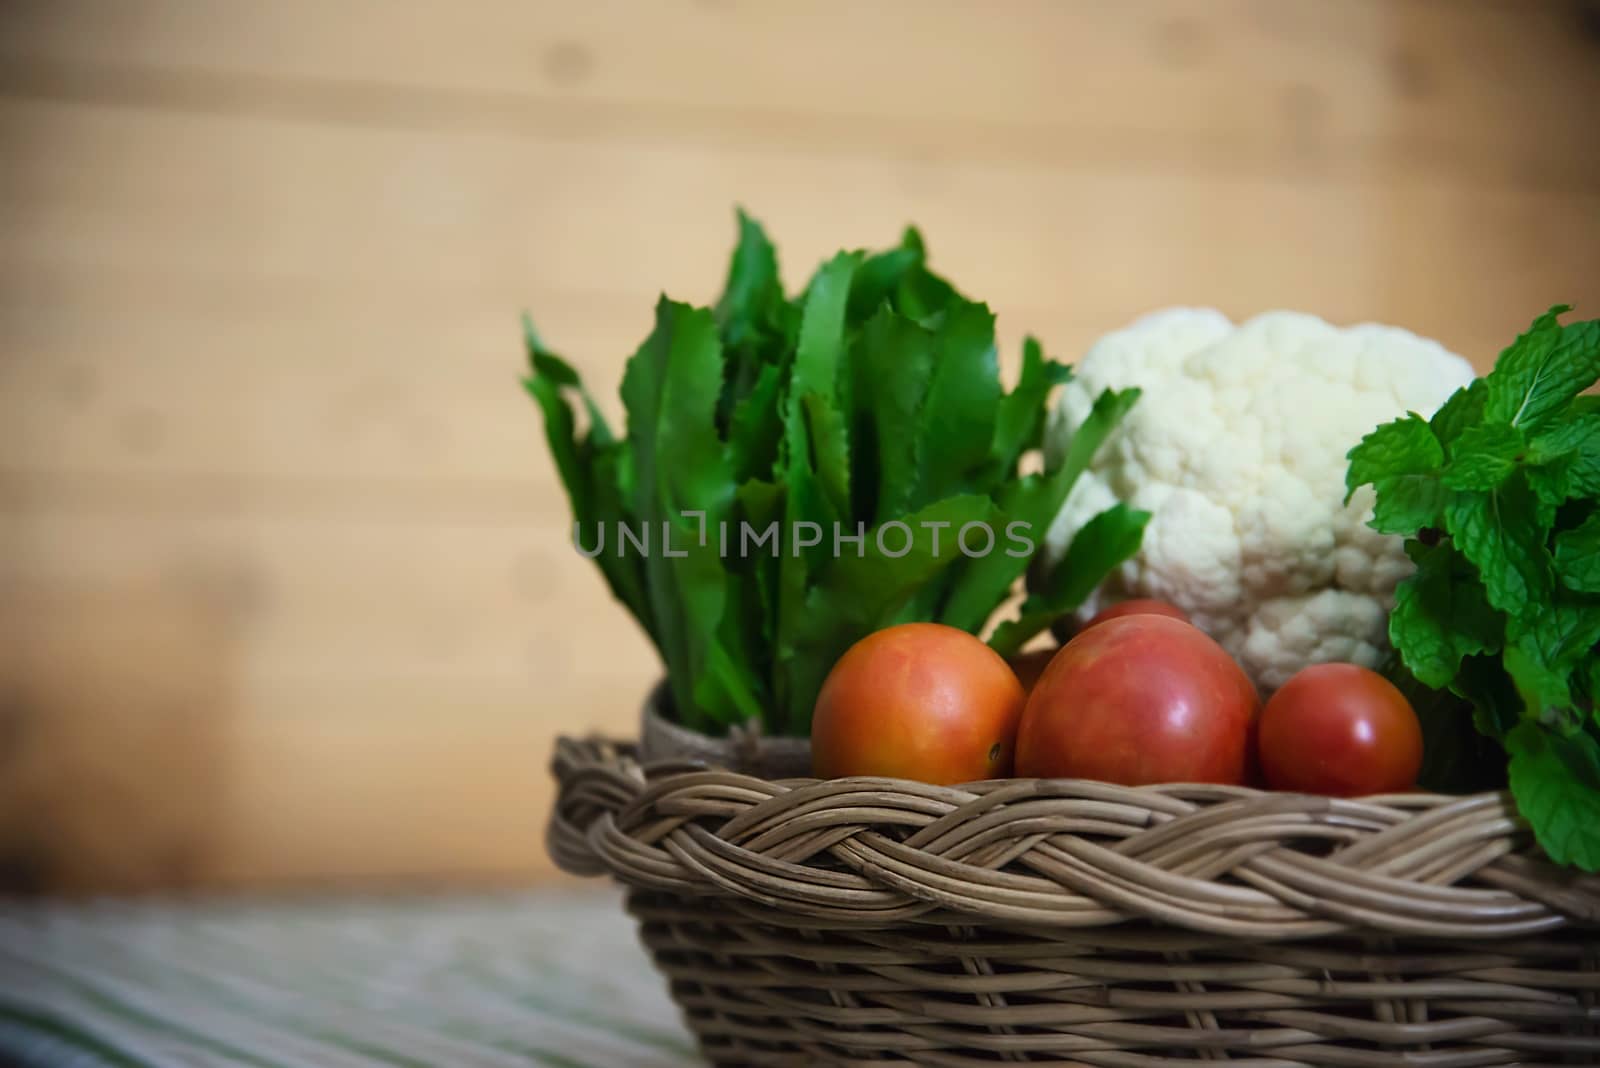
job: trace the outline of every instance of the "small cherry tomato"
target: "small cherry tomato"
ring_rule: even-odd
[[[1157,615],[1170,617],[1186,623],[1190,622],[1188,615],[1181,609],[1171,603],[1157,599],[1142,598],[1123,601],[1105,607],[1089,620],[1082,630],[1085,630],[1113,618],[1135,615]]]
[[[1346,797],[1412,790],[1422,762],[1423,744],[1420,722],[1408,701],[1394,685],[1374,671],[1345,662],[1309,666],[1293,676],[1265,704],[1257,730],[1261,770],[1268,786],[1274,789]]]

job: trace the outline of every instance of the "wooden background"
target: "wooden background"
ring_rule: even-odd
[[[628,727],[655,666],[647,646],[565,541],[567,515],[518,375],[521,308],[610,396],[659,290],[705,300],[720,279],[736,201],[768,221],[795,281],[838,245],[886,244],[911,219],[925,228],[937,263],[995,306],[1008,344],[1030,329],[1063,356],[1148,308],[1212,303],[1237,316],[1279,306],[1408,324],[1485,364],[1533,314],[1560,299],[1600,312],[1600,50],[1573,4],[1474,0],[1164,0],[528,2],[3,0],[0,4],[0,885],[66,888],[286,884],[329,880],[516,879],[549,872],[540,844],[553,732]]]

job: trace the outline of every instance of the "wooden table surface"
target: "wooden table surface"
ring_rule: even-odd
[[[518,390],[520,309],[610,397],[659,290],[703,301],[719,281],[737,202],[770,223],[793,281],[839,245],[888,244],[907,220],[924,227],[937,264],[997,309],[1009,356],[1026,330],[1064,357],[1143,311],[1171,303],[1213,304],[1238,317],[1278,306],[1401,323],[1441,339],[1483,366],[1534,314],[1563,299],[1600,311],[1600,57],[1573,3],[1490,0],[906,0],[419,3],[384,0],[7,0],[0,20],[0,883],[18,887],[262,886],[315,880],[520,879],[549,872],[538,839],[551,788],[543,766],[555,731],[626,730],[656,669],[651,651],[567,542],[567,517],[531,406]]]
[[[24,1068],[664,1068],[702,1064],[661,979],[647,960],[616,891],[602,887],[576,891],[399,899],[316,898],[290,902],[91,903],[23,906],[0,904],[0,1064]]]

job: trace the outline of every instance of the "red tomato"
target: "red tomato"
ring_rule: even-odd
[[[1084,630],[1110,619],[1131,615],[1152,614],[1170,617],[1186,623],[1190,622],[1188,615],[1181,609],[1171,603],[1158,599],[1142,598],[1119,602],[1103,608],[1084,625]]]
[[[1011,658],[1009,662],[1025,692],[1031,692],[1051,660],[1059,651],[1059,647],[1050,647],[1019,654]]]
[[[813,770],[818,777],[884,776],[948,785],[1010,775],[1016,731],[1025,697],[1021,684],[1006,661],[978,638],[953,627],[930,623],[908,623],[877,631],[853,645],[833,667],[819,694],[812,721]]]
[[[1325,663],[1306,668],[1296,674],[1268,700],[1261,717],[1258,741],[1261,767],[1266,783],[1273,789],[1349,797],[1412,789],[1423,759],[1422,729],[1411,705],[1394,685],[1374,671],[1348,663]]]
[[[1248,676],[1216,642],[1191,625],[1163,615],[1141,614],[1114,618],[1079,634],[1054,657],[1028,699],[1017,741],[1017,772],[1022,776],[1087,778],[1130,785],[1176,782],[1240,784],[1246,772],[1249,733],[1259,702]]]

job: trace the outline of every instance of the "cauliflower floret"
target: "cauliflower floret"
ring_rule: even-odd
[[[1044,540],[1045,568],[1054,566],[1081,525],[1118,498],[1153,513],[1138,554],[1117,570],[1082,610],[1083,619],[1108,603],[1132,597],[1157,597],[1180,606],[1235,657],[1265,693],[1308,664],[1336,659],[1376,667],[1387,649],[1386,626],[1395,586],[1411,570],[1400,541],[1367,528],[1374,496],[1366,488],[1343,504],[1346,452],[1377,425],[1414,410],[1428,416],[1475,375],[1469,363],[1436,343],[1397,328],[1366,324],[1341,329],[1308,314],[1269,312],[1236,327],[1218,311],[1181,308],[1151,314],[1097,342],[1078,364],[1046,431],[1046,450],[1060,456],[1101,390],[1141,386],[1143,395],[1073,490]]]

